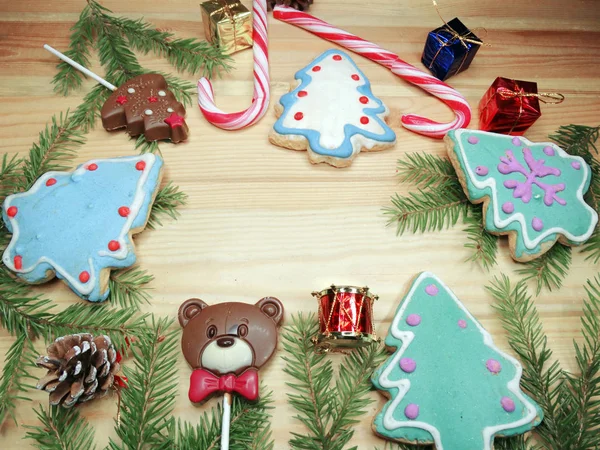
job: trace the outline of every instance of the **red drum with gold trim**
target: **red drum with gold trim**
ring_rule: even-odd
[[[355,348],[365,346],[377,340],[373,327],[373,303],[378,297],[369,292],[369,287],[343,286],[332,285],[330,288],[311,294],[318,299],[319,307],[319,322],[320,330],[315,342],[318,348],[325,351],[341,348]]]

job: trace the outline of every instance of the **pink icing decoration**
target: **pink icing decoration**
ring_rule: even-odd
[[[416,314],[411,314],[407,317],[406,322],[409,326],[417,326],[421,323],[421,319],[420,315]]]
[[[461,319],[458,322],[458,326],[463,329],[467,328],[467,322],[465,320]]]
[[[501,370],[501,364],[496,360],[492,359],[488,359],[486,363],[486,367],[490,372],[494,374],[498,374]]]
[[[575,161],[574,160],[571,164],[574,169],[579,170],[580,170],[581,166],[581,164],[579,162]]]
[[[517,137],[513,137],[512,142],[513,145],[517,146],[521,146],[521,140]]]
[[[479,139],[475,136],[469,136],[467,140],[470,144],[474,145],[478,143],[479,141]]]
[[[566,205],[566,201],[555,194],[565,189],[565,184],[561,183],[553,185],[543,183],[537,179],[542,178],[549,175],[560,176],[562,172],[557,168],[549,167],[545,166],[545,159],[535,160],[529,148],[523,148],[523,155],[529,169],[529,171],[515,159],[512,151],[506,150],[506,156],[500,157],[501,162],[498,166],[499,172],[506,175],[514,173],[520,173],[526,177],[525,181],[521,181],[510,179],[504,182],[504,186],[509,189],[514,189],[513,198],[520,198],[525,203],[529,203],[532,197],[532,187],[534,184],[541,188],[544,192],[544,202],[547,206],[551,206],[555,201],[561,205]]]
[[[541,231],[543,228],[543,224],[542,220],[536,217],[534,217],[532,221],[532,228],[536,231]]]
[[[403,371],[407,373],[411,373],[415,371],[416,367],[416,363],[414,359],[410,358],[401,358],[400,361],[400,367]]]
[[[409,419],[413,420],[417,418],[419,414],[419,406],[415,404],[412,403],[407,405],[404,411],[405,416]]]
[[[516,407],[514,402],[511,398],[507,397],[502,397],[501,402],[502,407],[505,411],[510,413],[515,411]]]
[[[432,296],[436,296],[438,294],[439,290],[437,286],[433,284],[429,284],[431,285],[426,286],[425,291],[428,295]]]
[[[504,213],[511,214],[513,211],[514,213],[514,204],[511,202],[506,202],[502,205],[502,209]]]
[[[545,154],[549,156],[553,156],[555,155],[555,151],[552,147],[548,146],[545,146],[543,150]]]
[[[477,166],[475,171],[478,175],[483,176],[487,175],[488,173],[489,172],[487,167],[483,166]]]

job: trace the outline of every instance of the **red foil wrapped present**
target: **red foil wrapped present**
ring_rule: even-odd
[[[480,130],[520,136],[541,116],[540,102],[557,104],[564,100],[564,95],[556,93],[538,93],[537,83],[498,77],[484,95],[479,103],[480,123]]]

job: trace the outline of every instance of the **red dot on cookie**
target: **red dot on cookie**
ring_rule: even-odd
[[[307,91],[302,90],[297,93],[298,97],[304,97],[308,95]]]
[[[18,255],[17,254],[14,258],[14,266],[16,270],[21,270],[22,268],[22,256]]]
[[[351,75],[351,78],[356,81],[358,81],[360,79],[359,75],[355,74]]]
[[[90,278],[90,274],[86,271],[82,271],[79,275],[79,279],[82,283],[86,283],[88,282]]]
[[[123,95],[119,96],[118,96],[116,101],[119,105],[123,105],[123,104],[127,103],[128,100],[126,96],[121,96]]]
[[[56,184],[57,182],[58,181],[54,178],[49,178],[46,182],[46,186],[52,186]]]
[[[321,70],[321,67],[317,65],[318,66],[314,66],[312,69],[313,72],[317,72]]]
[[[126,217],[130,214],[130,208],[125,206],[123,206],[118,209],[119,216]]]
[[[362,104],[366,104],[370,101],[369,100],[367,96],[361,96],[359,99],[359,100]]]
[[[361,124],[364,124],[365,125],[369,123],[369,118],[365,116],[362,116],[360,119]]]
[[[341,61],[342,59],[343,58],[339,55],[334,55],[333,58],[333,60],[337,61]]]
[[[295,120],[302,120],[304,116],[302,112],[297,112],[294,116]]]
[[[12,218],[13,217],[14,217],[17,215],[18,209],[16,206],[12,206],[7,209],[7,215]]]
[[[142,171],[144,170],[146,166],[146,162],[144,161],[140,161],[136,163],[136,166],[135,166],[138,171]]]
[[[87,165],[87,169],[90,171],[94,171],[98,169],[98,165],[94,163]]]
[[[108,247],[110,251],[116,251],[120,249],[120,245],[118,241],[114,240],[112,240],[108,243]]]
[[[148,98],[148,101],[152,103],[157,102],[158,100],[158,98],[154,96],[152,96]]]

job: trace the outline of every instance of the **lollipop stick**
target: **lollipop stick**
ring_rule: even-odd
[[[44,48],[56,56],[77,69],[86,75],[92,78],[112,91],[115,91],[117,88],[112,84],[102,78],[84,67],[70,58],[45,43]]]
[[[223,404],[222,428],[221,435],[221,450],[229,450],[229,441],[230,421],[231,409],[232,397],[231,393],[224,393]]]

